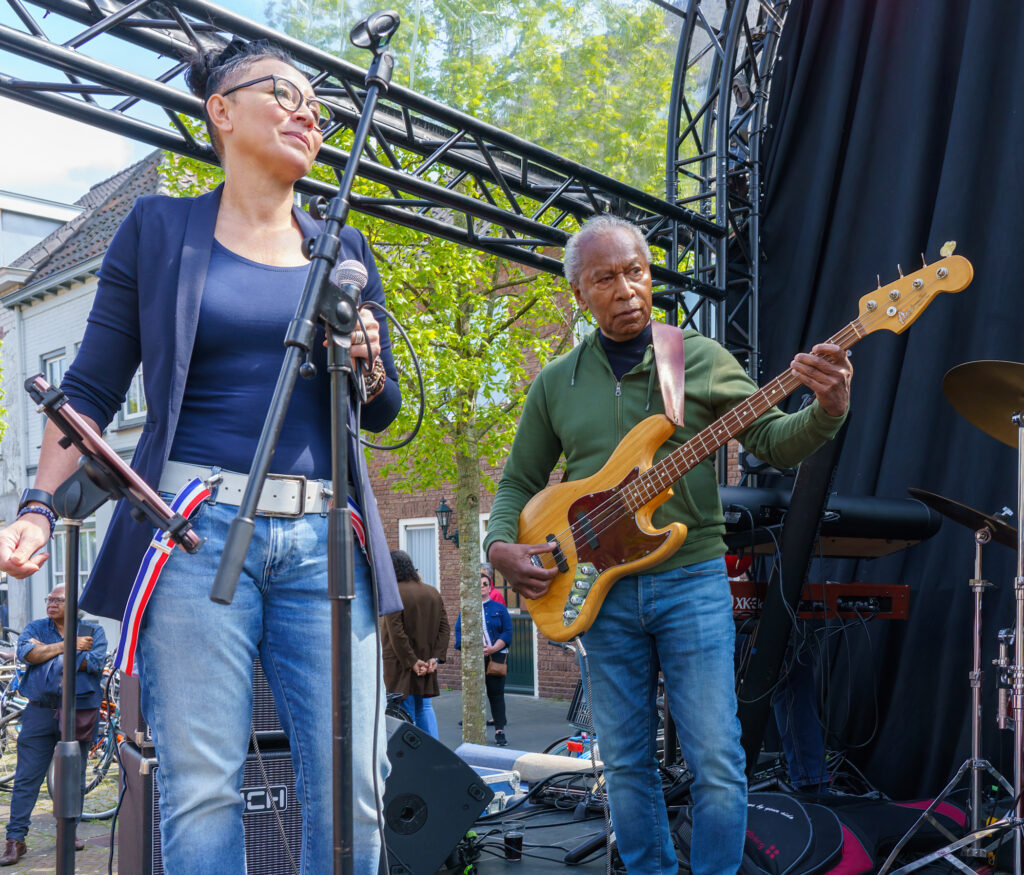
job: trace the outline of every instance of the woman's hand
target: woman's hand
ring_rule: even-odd
[[[35,513],[22,516],[0,532],[0,571],[4,571],[17,579],[23,579],[37,572],[49,557],[49,553],[39,552],[46,544],[50,536],[49,521],[44,517]]]

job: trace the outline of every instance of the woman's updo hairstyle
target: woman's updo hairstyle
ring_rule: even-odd
[[[247,41],[234,36],[224,48],[204,51],[195,54],[185,74],[185,80],[191,92],[203,101],[203,115],[210,140],[216,154],[222,158],[221,144],[206,110],[206,103],[209,97],[220,92],[242,80],[242,74],[258,61],[271,57],[295,67],[294,61],[278,46],[267,40]]]

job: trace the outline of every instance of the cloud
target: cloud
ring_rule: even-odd
[[[0,98],[0,125],[6,134],[0,138],[0,188],[22,194],[70,203],[80,197],[93,185],[116,173],[150,151],[149,147],[96,127],[82,123],[5,98]]]

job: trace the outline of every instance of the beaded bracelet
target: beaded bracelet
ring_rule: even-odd
[[[383,389],[387,376],[382,360],[379,357],[375,359],[371,372],[363,378],[365,392],[368,399],[373,397]]]
[[[50,527],[50,537],[52,537],[57,523],[57,516],[49,509],[40,505],[29,505],[18,511],[17,516],[19,518],[27,514],[36,514],[43,515],[48,520]]]

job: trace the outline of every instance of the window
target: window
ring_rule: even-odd
[[[47,354],[41,357],[41,369],[44,377],[51,386],[59,387],[67,367],[67,356],[65,350],[61,349]]]
[[[434,518],[419,518],[399,520],[399,547],[409,554],[422,580],[436,589],[439,589],[439,561],[437,524]]]
[[[50,590],[66,583],[66,555],[68,526],[58,525],[55,531],[51,546],[51,557],[48,564],[50,569]],[[81,527],[79,547],[79,588],[83,587],[88,578],[95,560],[97,547],[95,525],[95,519],[84,521]]]
[[[48,236],[65,222],[60,220],[43,218],[26,214],[5,210],[0,213],[0,265],[9,265],[39,242]]]
[[[121,407],[119,417],[119,427],[127,427],[141,424],[145,419],[147,409],[144,391],[143,374],[141,365],[133,378]]]

